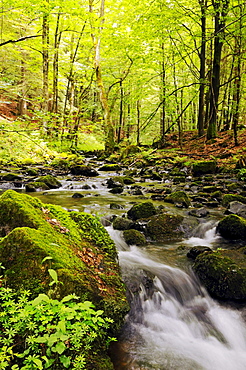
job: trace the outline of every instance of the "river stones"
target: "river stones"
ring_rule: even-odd
[[[237,201],[242,203],[245,204],[246,204],[246,197],[242,196],[243,195],[233,194],[225,194],[224,196],[223,194],[222,201],[222,206],[227,207],[228,207],[229,203],[234,202],[232,201]]]
[[[205,207],[201,207],[197,209],[193,209],[188,212],[189,215],[194,216],[200,218],[207,217],[205,216],[209,215],[209,211]]]
[[[240,240],[238,239],[245,240],[246,238],[246,219],[243,218],[233,214],[232,214],[225,217],[220,221],[219,222],[217,226],[217,232],[221,234],[220,235],[226,239],[233,240]]]
[[[100,174],[97,171],[90,166],[84,165],[74,165],[76,166],[71,166],[70,169],[71,173],[76,176],[94,177],[98,176]]]
[[[166,195],[165,201],[168,202],[172,203],[176,205],[180,205],[187,208],[191,205],[191,201],[189,197],[185,191],[179,190],[181,191],[177,191],[173,192],[167,196]]]
[[[188,252],[187,255],[188,258],[195,260],[199,254],[200,255],[201,253],[208,252],[212,252],[212,249],[206,246],[196,246],[192,247]]]
[[[123,233],[124,238],[126,243],[129,245],[143,246],[147,244],[145,236],[139,231],[138,230],[130,229],[128,230],[124,230]]]
[[[246,204],[240,203],[242,202],[234,201],[229,203],[226,213],[233,214],[235,214],[241,217],[246,218]]]
[[[156,209],[153,204],[152,202],[148,201],[146,202],[145,202],[133,205],[132,208],[129,209],[127,213],[128,217],[133,220],[139,220],[137,219],[147,218],[157,213]]]
[[[115,171],[115,172],[123,170],[122,169],[122,167],[118,164],[105,164],[99,168],[97,169],[100,171]]]
[[[134,223],[130,220],[124,217],[116,217],[113,222],[113,228],[119,230],[126,230],[132,228],[134,225]]]
[[[57,180],[54,176],[50,175],[44,175],[46,176],[41,176],[36,179],[36,182],[42,182],[46,184],[50,189],[54,189],[58,188],[62,186],[61,182]]]
[[[163,214],[155,215],[151,216],[147,221],[147,223],[143,229],[146,236],[156,241],[167,240],[176,240],[181,238],[184,234],[182,227],[183,216],[179,215],[175,215],[167,214],[161,213]]]
[[[39,182],[37,181],[35,182],[31,182],[26,184],[25,187],[26,192],[33,192],[45,190],[50,190],[49,186],[43,182]]]
[[[217,168],[217,162],[213,160],[211,161],[198,161],[194,163],[192,167],[192,171],[194,176],[198,176],[209,173],[215,173]]]

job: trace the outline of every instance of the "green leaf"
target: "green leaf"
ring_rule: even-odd
[[[58,283],[58,277],[57,272],[53,269],[48,269],[48,272],[51,277],[55,283]]]
[[[41,262],[42,265],[46,260],[49,260],[54,259],[50,256],[48,256],[44,258]]]
[[[34,305],[34,306],[39,304],[43,301],[47,302],[51,299],[45,294],[39,294],[37,298],[36,298],[32,301],[32,305]]]
[[[60,355],[60,360],[64,367],[67,368],[69,367],[71,362],[69,357],[68,357],[64,355],[62,355],[61,357]]]
[[[58,352],[56,353],[61,354],[66,350],[66,347],[64,343],[62,342],[58,342],[54,348],[52,348],[53,353],[54,352]]]

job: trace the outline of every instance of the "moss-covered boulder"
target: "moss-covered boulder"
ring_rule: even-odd
[[[140,204],[135,204],[128,210],[127,214],[129,218],[133,220],[137,220],[143,218],[147,218],[157,213],[156,209],[154,206],[152,202],[148,201],[147,202],[139,203]]]
[[[140,231],[132,229],[128,229],[130,230],[125,230],[123,231],[123,235],[125,240],[128,245],[133,245],[142,246],[146,245],[146,239],[145,237]]]
[[[91,166],[85,165],[74,165],[70,167],[70,169],[71,173],[76,176],[94,177],[95,177],[99,175],[98,171],[97,171],[93,168]]]
[[[246,219],[236,215],[232,214],[225,217],[218,223],[217,228],[217,232],[221,234],[220,235],[226,239],[232,240],[236,240],[241,239],[243,240],[246,239]]]
[[[51,189],[53,189],[58,188],[62,186],[61,182],[57,180],[54,176],[50,175],[44,175],[46,176],[41,176],[36,179],[36,182],[40,182],[44,183]]]
[[[119,230],[126,230],[131,228],[134,224],[132,221],[124,217],[116,217],[113,222],[113,228]]]
[[[246,256],[238,251],[219,251],[213,253],[209,252],[205,252],[197,256],[194,265],[194,269],[202,283],[207,289],[210,294],[215,297],[221,299],[238,301],[239,300],[246,301]]]
[[[123,168],[118,164],[105,164],[98,169],[100,171],[119,171]]]
[[[50,189],[48,185],[43,182],[39,182],[35,181],[37,182],[31,182],[26,184],[25,187],[26,192],[33,192],[45,190],[49,190]]]
[[[198,161],[193,164],[192,171],[194,176],[198,176],[209,173],[215,173],[217,168],[217,162],[213,160],[209,160],[211,161]]]
[[[115,245],[102,225],[96,218],[86,213],[74,212],[69,213],[59,206],[43,204],[37,199],[25,194],[20,194],[9,189],[0,198],[0,224],[2,236],[6,235],[0,240],[0,260],[6,270],[5,276],[7,285],[17,290],[23,289],[29,289],[35,294],[48,291],[50,280],[48,272],[49,267],[56,270],[61,283],[57,288],[56,293],[60,298],[73,292],[84,300],[90,300],[99,308],[104,310],[106,315],[114,319],[114,323],[111,329],[115,330],[120,327],[128,307],[125,296],[125,290],[120,277]],[[45,257],[52,257],[44,263],[41,263]]]
[[[246,204],[246,197],[243,196],[238,194],[225,194],[222,198],[222,205],[223,207],[227,207],[231,202],[236,201],[240,202],[244,204]]]
[[[21,175],[16,173],[12,173],[8,172],[9,173],[1,173],[0,175],[0,179],[3,181],[9,181],[22,180],[22,176]]]
[[[183,220],[183,216],[179,215],[163,214],[155,215],[150,217],[144,230],[146,235],[152,239],[157,241],[166,240],[177,240],[181,238],[184,234],[181,225]]]
[[[190,198],[189,197],[185,191],[179,190],[181,191],[177,191],[173,192],[165,197],[165,201],[168,202],[178,205],[181,205],[185,207],[189,207],[191,204]]]

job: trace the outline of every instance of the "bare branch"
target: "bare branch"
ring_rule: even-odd
[[[2,43],[0,43],[0,47],[5,45],[9,43],[16,43],[24,41],[27,39],[36,38],[36,37],[40,37],[43,35],[31,35],[33,36],[28,36],[22,37],[18,39],[14,40],[9,40]]]

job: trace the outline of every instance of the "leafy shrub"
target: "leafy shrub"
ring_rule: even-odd
[[[19,295],[9,288],[0,287],[0,369],[22,370],[45,369],[61,369],[81,370],[86,368],[86,359],[88,358],[90,349],[95,347],[98,343],[106,342],[108,344],[113,338],[107,338],[106,330],[112,321],[111,319],[102,317],[103,311],[99,310],[95,310],[93,305],[90,301],[79,302],[77,297],[73,294],[65,297],[61,300],[53,299],[44,294],[40,294],[33,300],[29,299],[30,291],[24,291]]]

